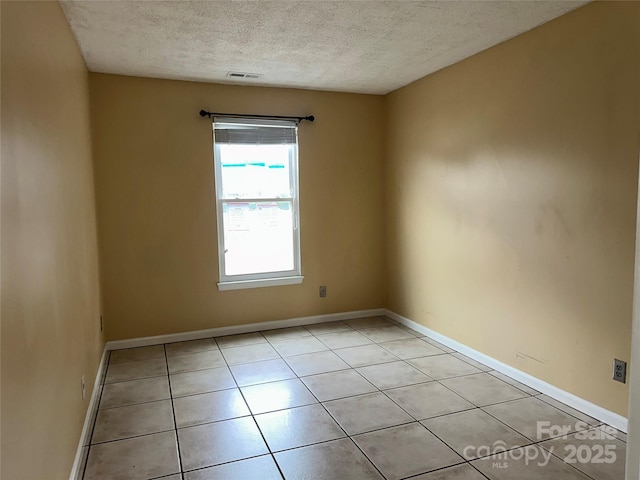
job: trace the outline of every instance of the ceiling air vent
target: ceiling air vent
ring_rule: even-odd
[[[239,79],[243,78],[244,79],[258,79],[262,77],[264,75],[254,73],[236,72],[231,71],[227,73],[227,77],[232,78]]]

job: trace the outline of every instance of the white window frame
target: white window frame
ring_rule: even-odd
[[[302,274],[300,246],[299,195],[298,158],[298,131],[297,122],[246,118],[235,118],[215,117],[213,124],[214,168],[218,241],[219,279],[217,286],[220,291],[301,284],[304,278]],[[221,154],[219,145],[215,140],[215,123],[268,126],[292,126],[295,130],[295,142],[289,150],[289,168],[291,191],[289,197],[241,198],[222,198],[222,177]],[[224,204],[255,202],[270,202],[284,201],[291,202],[293,227],[292,229],[294,266],[293,270],[236,275],[226,275],[224,228],[224,218],[223,214]]]

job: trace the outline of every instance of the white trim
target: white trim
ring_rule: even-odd
[[[218,236],[218,256],[219,280],[218,287],[219,291],[237,289],[296,284],[302,282],[302,272],[299,219],[298,130],[298,123],[293,121],[274,121],[273,125],[287,125],[293,129],[295,136],[295,142],[290,144],[288,150],[290,197],[267,197],[259,199],[229,198],[223,198],[222,161],[221,144],[216,139],[216,123],[228,123],[215,119],[212,125],[214,154],[214,178],[216,198],[216,216]],[[281,271],[227,275],[226,258],[227,249],[225,239],[224,203],[244,202],[263,202],[285,201],[291,203],[293,258],[293,268],[288,271]],[[300,281],[283,283],[281,279],[285,277],[300,277]],[[245,118],[246,124],[259,125],[264,124],[250,118]],[[275,280],[274,284],[256,283],[251,283],[263,279]]]
[[[253,280],[237,281],[219,282],[217,285],[219,291],[224,291],[256,288],[300,284],[303,282],[304,276],[291,276],[289,277],[284,277],[260,279]]]
[[[640,353],[640,198],[639,196],[636,211],[636,233],[635,256],[633,302],[632,319],[631,348],[629,383],[629,399],[628,403],[629,427],[626,455],[626,480],[636,480],[640,478]],[[637,191],[640,191],[640,186]]]
[[[495,359],[413,321],[392,311],[385,309],[386,316],[425,335],[426,336],[462,353],[516,380],[549,396],[626,433],[628,426],[627,418],[606,409],[552,385]]]
[[[70,480],[81,480],[83,473],[81,467],[83,464],[83,448],[89,444],[93,421],[98,408],[100,392],[101,392],[102,379],[104,375],[106,367],[106,361],[108,357],[108,351],[105,345],[98,368],[96,375],[92,393],[86,413],[84,423],[69,479]]]
[[[371,316],[380,316],[386,312],[383,308],[318,315],[248,324],[227,326],[208,329],[163,335],[137,338],[107,342],[105,349],[112,350],[184,341],[229,335],[297,326],[308,325],[327,322],[352,319]]]
[[[106,368],[106,360],[110,350],[168,343],[243,333],[306,325],[372,316],[384,315],[474,359],[522,383],[622,431],[627,433],[627,418],[605,409],[499,361],[392,311],[381,308],[293,318],[290,319],[221,327],[203,330],[107,342],[101,358],[78,446],[69,480],[79,480],[83,472],[79,470],[83,463],[83,449],[88,444],[93,420],[98,407],[101,382]]]

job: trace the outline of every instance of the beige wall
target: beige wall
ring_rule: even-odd
[[[627,412],[627,386],[611,381],[613,357],[629,360],[632,304],[639,136],[640,62],[640,3],[594,3],[388,95],[387,232],[388,308],[550,383],[625,416]]]
[[[2,102],[1,106],[2,208],[2,455],[1,477],[8,480],[63,479],[69,476],[103,345],[99,327],[100,300],[90,130],[88,73],[58,2],[2,2]],[[86,375],[87,395],[84,402],[81,397],[81,374]]]
[[[178,332],[384,306],[383,189],[383,97],[297,90],[230,86],[96,74],[91,74],[91,95],[96,157],[96,185],[102,264],[106,333],[110,340]],[[218,275],[211,122],[197,115],[201,108],[225,112],[317,116],[314,123],[302,122],[299,133],[299,153],[302,267],[305,278],[302,285],[219,292],[217,288]],[[318,297],[318,285],[327,285],[328,295],[324,300]]]
[[[295,90],[239,87],[91,74],[90,79],[58,2],[2,2],[2,193],[2,328],[2,477],[16,479],[68,477],[103,344],[99,328],[100,300],[89,107],[90,82],[106,320],[110,340],[384,306],[597,404],[626,416],[627,388],[610,380],[612,357],[629,360],[630,345],[639,117],[640,51],[640,4],[592,4],[384,97]],[[210,123],[196,115],[200,108],[239,112],[317,115],[317,122],[300,127],[300,161],[303,285],[218,293],[215,218]],[[80,399],[80,376],[86,374],[87,400]],[[327,284],[329,297],[318,299],[318,285]]]

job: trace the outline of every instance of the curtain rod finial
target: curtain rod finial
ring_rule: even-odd
[[[200,114],[201,117],[205,117],[206,116],[210,117],[211,115],[211,113],[204,110],[200,110],[199,114]]]

